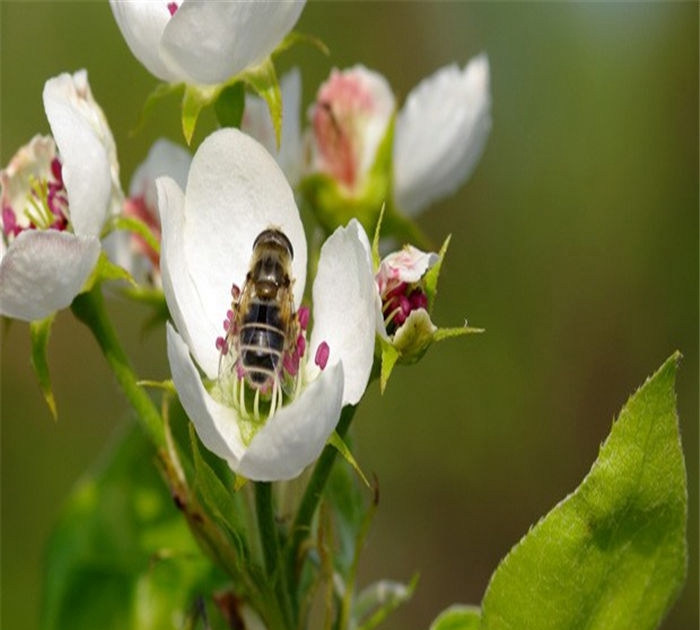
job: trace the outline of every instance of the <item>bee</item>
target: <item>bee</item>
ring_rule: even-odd
[[[239,381],[243,381],[256,391],[256,395],[271,393],[273,399],[281,395],[280,386],[285,387],[283,370],[294,376],[294,360],[289,358],[298,356],[296,349],[300,330],[295,309],[292,289],[294,281],[291,270],[294,252],[290,240],[279,228],[269,227],[260,233],[254,241],[250,266],[242,290],[235,285],[232,289],[233,302],[225,323],[226,337],[217,342],[221,352],[219,370],[220,379],[232,370]]]

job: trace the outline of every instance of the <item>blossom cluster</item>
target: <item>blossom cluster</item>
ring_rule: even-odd
[[[34,136],[2,170],[2,237],[0,241],[0,314],[29,322],[47,319],[97,282],[105,265],[120,269],[120,278],[163,295],[171,319],[166,328],[168,355],[174,387],[203,444],[224,460],[239,475],[256,481],[294,478],[317,457],[335,429],[343,407],[360,402],[376,364],[381,365],[383,387],[395,362],[414,362],[441,333],[429,317],[443,253],[424,252],[410,244],[380,259],[380,248],[417,231],[413,219],[435,201],[454,192],[472,172],[484,148],[490,125],[489,62],[483,53],[463,66],[448,65],[423,80],[409,93],[400,110],[387,78],[361,65],[331,72],[301,121],[301,72],[295,68],[271,86],[280,96],[281,131],[276,127],[274,106],[265,91],[245,95],[240,127],[213,131],[194,152],[162,138],[134,174],[126,194],[121,187],[116,145],[104,113],[93,97],[85,70],[48,79],[42,96],[52,136]],[[130,50],[155,77],[170,84],[186,84],[215,99],[238,81],[254,86],[303,10],[304,2],[257,3],[127,2],[112,0],[111,9]],[[256,238],[268,228],[282,232],[293,253],[289,269],[274,272],[287,278],[288,305],[261,298],[253,289],[251,264]],[[272,365],[274,393],[246,378],[245,351]],[[297,203],[309,206],[325,243],[310,248]],[[230,372],[222,370],[222,354],[239,349]],[[247,325],[252,340],[241,352],[241,332]],[[258,323],[243,319],[256,307]],[[305,282],[313,259],[313,283]],[[289,329],[295,335],[290,346],[284,336]],[[277,333],[283,349],[271,347]],[[280,383],[287,376],[293,387]]]

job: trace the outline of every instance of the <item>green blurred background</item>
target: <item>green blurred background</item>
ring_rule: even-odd
[[[616,413],[636,387],[677,348],[684,354],[678,381],[678,403],[690,485],[690,565],[687,586],[663,627],[682,630],[698,627],[698,4],[562,4],[394,3],[311,3],[297,28],[320,36],[331,47],[330,59],[308,48],[282,56],[281,66],[302,65],[306,106],[331,67],[362,63],[385,74],[401,100],[420,79],[441,66],[486,51],[491,63],[494,125],[484,156],[466,187],[422,216],[421,225],[436,243],[453,234],[434,319],[445,326],[469,323],[487,328],[486,334],[447,342],[432,349],[418,366],[397,369],[383,398],[373,385],[355,422],[359,459],[365,470],[378,474],[382,497],[362,566],[362,577],[408,580],[416,570],[422,575],[414,599],[386,624],[387,629],[425,630],[433,617],[452,602],[478,603],[497,563],[538,518],[576,487],[592,463]],[[64,497],[129,411],[87,332],[65,312],[58,317],[49,349],[60,420],[51,421],[30,368],[27,325],[15,323],[2,333],[2,628],[34,630],[38,624],[43,548]],[[128,52],[106,3],[1,3],[1,163],[36,132],[49,132],[41,101],[43,81],[59,72],[87,67],[94,95],[105,111],[116,138],[124,187],[154,139],[163,134],[180,141],[176,101],[160,104],[142,131],[130,136],[144,99],[156,82]],[[144,335],[140,328],[147,313],[115,300],[111,308],[142,377],[167,377],[163,335]],[[205,117],[197,142],[212,118]]]

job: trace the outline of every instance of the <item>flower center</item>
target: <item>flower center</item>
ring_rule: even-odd
[[[38,176],[32,174],[28,176],[26,187],[26,193],[20,202],[24,206],[19,208],[13,206],[4,194],[2,208],[2,226],[5,239],[7,243],[26,229],[53,229],[61,231],[66,230],[69,222],[68,201],[67,194],[62,177],[62,164],[57,156],[51,160],[49,172]],[[18,202],[15,197],[15,206]]]
[[[253,298],[244,286],[242,291],[237,285],[233,285],[231,291],[233,302],[223,322],[223,335],[216,338],[215,345],[220,354],[218,381],[211,392],[220,402],[236,409],[242,421],[239,426],[243,440],[247,445],[267,419],[285,404],[297,397],[304,383],[303,368],[307,359],[307,330],[309,322],[309,309],[303,306],[289,314],[289,322],[284,321],[286,317],[274,303],[264,304],[257,298]],[[329,346],[325,342],[320,345],[315,358],[315,364],[324,369],[328,359]]]
[[[427,309],[428,305],[427,295],[420,287],[414,284],[405,282],[401,282],[391,288],[387,287],[382,295],[382,311],[384,315],[384,320],[388,335],[394,335],[396,331],[406,320],[411,312],[420,309]]]

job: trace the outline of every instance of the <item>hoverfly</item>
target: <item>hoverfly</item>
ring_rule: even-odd
[[[294,304],[292,271],[293,247],[286,235],[277,227],[268,227],[259,234],[253,244],[250,267],[241,290],[235,284],[232,288],[233,302],[225,323],[226,337],[216,340],[220,350],[219,378],[229,378],[232,372],[241,389],[239,393],[243,396],[243,382],[255,391],[256,407],[260,394],[271,396],[273,408],[282,403],[282,391],[296,375],[299,361],[299,341],[301,330]]]

